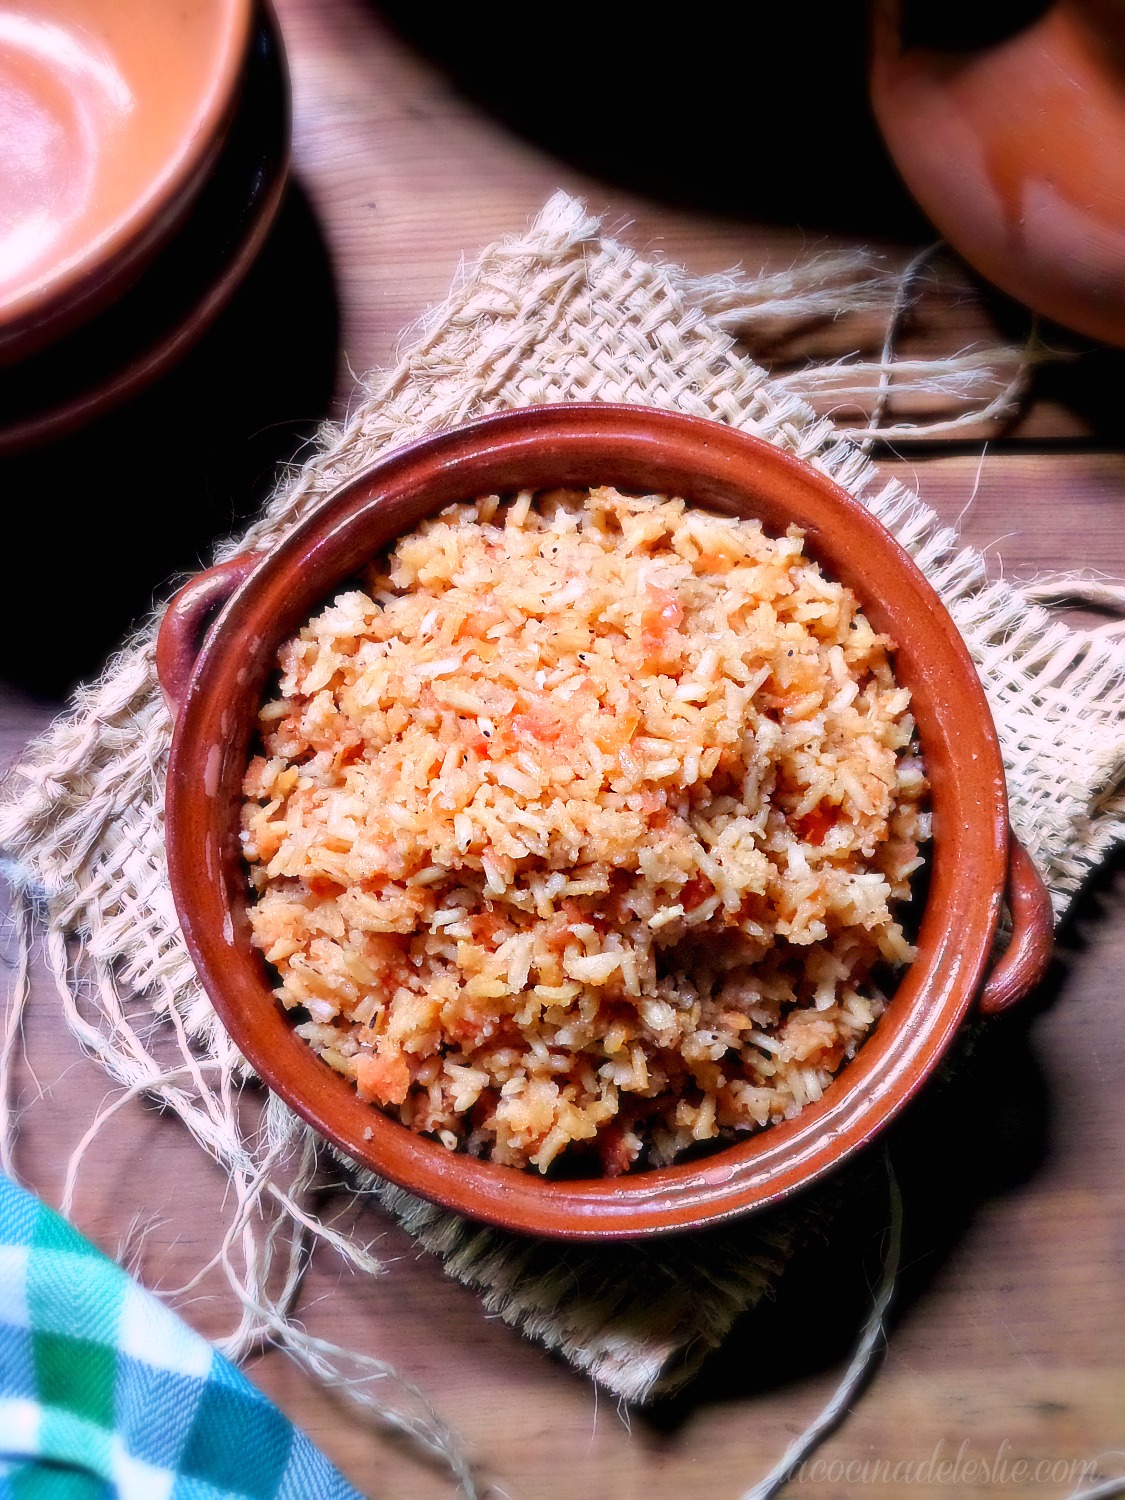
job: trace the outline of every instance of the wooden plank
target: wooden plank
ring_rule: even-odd
[[[933,1143],[906,1158],[908,1276],[886,1365],[823,1457],[842,1464],[879,1459],[920,1465],[937,1450],[951,1459],[967,1441],[966,1461],[991,1462],[1004,1442],[1014,1461],[1086,1462],[1121,1446],[1125,1367],[1118,1334],[1125,1308],[1121,1246],[1125,1241],[1125,1099],[1115,1084],[1125,1066],[1125,1030],[1118,1023],[1118,977],[1125,966],[1125,872],[1101,876],[1069,931],[1057,977],[1039,1015],[999,1029]],[[506,1493],[554,1500],[588,1492],[642,1500],[696,1500],[739,1493],[761,1475],[830,1389],[877,1268],[882,1221],[877,1201],[839,1220],[814,1255],[796,1266],[761,1317],[744,1322],[684,1399],[656,1413],[623,1416],[579,1377],[484,1312],[474,1294],[453,1283],[392,1224],[343,1195],[333,1200],[348,1221],[354,1213],[388,1264],[383,1278],[360,1278],[319,1253],[303,1289],[299,1314],[311,1332],[386,1359],[423,1389]],[[1125,460],[1115,455],[988,456],[952,457],[899,466],[943,517],[954,521],[977,488],[963,522],[975,542],[993,542],[1007,572],[1092,563],[1125,576]],[[76,1204],[79,1225],[111,1253],[124,1246],[146,1282],[168,1292],[187,1281],[216,1249],[227,1184],[178,1124],[137,1102],[124,1108],[91,1148]],[[67,1156],[113,1087],[64,1032],[50,978],[39,968],[26,1029],[33,1072],[20,1070],[24,1131],[17,1160],[26,1179],[57,1203]],[[366,1491],[389,1500],[427,1500],[451,1493],[445,1477],[422,1467],[400,1441],[376,1432],[274,1350],[250,1362],[250,1373]],[[213,1338],[230,1331],[236,1316],[221,1273],[214,1270],[191,1295],[173,1299],[191,1322]],[[0,720],[8,746],[45,721],[50,707],[9,697]],[[843,1496],[862,1491],[825,1471],[793,1492]],[[1027,1481],[1004,1492],[1061,1497],[1068,1485]],[[951,1485],[918,1481],[910,1493],[948,1495]],[[984,1497],[997,1489],[966,1479],[956,1493]]]
[[[1122,1446],[1125,1364],[1118,1333],[1125,1310],[1122,1055],[1118,988],[1125,957],[1125,872],[1100,875],[1068,931],[1057,976],[1034,1017],[998,1028],[927,1143],[923,1129],[904,1162],[909,1268],[886,1366],[824,1454],[825,1461],[922,1463],[936,1452],[990,1462],[1006,1442],[1016,1459],[1086,1462]],[[338,1194],[332,1202],[374,1239],[388,1266],[383,1278],[360,1278],[319,1254],[302,1293],[300,1313],[311,1332],[386,1358],[428,1393],[502,1491],[549,1500],[589,1493],[625,1500],[731,1500],[762,1474],[831,1387],[879,1263],[879,1205],[858,1206],[784,1282],[773,1305],[741,1326],[682,1401],[628,1422],[583,1380],[503,1325],[372,1209]],[[779,268],[815,250],[857,244],[854,234],[669,206],[571,166],[470,100],[368,0],[277,0],[294,73],[296,169],[333,262],[341,319],[337,404],[346,405],[354,371],[391,364],[402,330],[445,292],[462,256],[524,226],[557,187],[582,195],[628,243],[706,274],[738,264]],[[1012,578],[1047,569],[1092,567],[1125,577],[1125,457],[1112,452],[1030,451],[1078,441],[1120,449],[1120,356],[1099,351],[1053,370],[1008,440],[1028,451],[885,461]],[[179,1123],[136,1101],[120,1111],[91,1147],[75,1205],[78,1224],[112,1254],[122,1250],[149,1284],[172,1293],[215,1253],[229,1188]],[[26,1026],[29,1061],[19,1072],[21,1175],[57,1203],[68,1156],[113,1087],[66,1033],[52,979],[38,962]],[[449,1495],[449,1481],[319,1389],[276,1350],[251,1361],[250,1372],[367,1492],[392,1500]],[[1009,309],[954,289],[930,295],[909,348],[934,353],[1020,330]],[[225,1277],[218,1267],[175,1303],[203,1333],[220,1338],[236,1319]],[[57,707],[9,689],[0,696],[0,757],[9,758]],[[35,505],[66,497],[48,456],[22,465],[16,506],[34,536]],[[844,354],[877,338],[878,327],[844,319],[814,346]],[[912,1478],[911,1494],[995,1495],[998,1486],[962,1472],[960,1484]],[[227,496],[208,469],[197,487],[216,512],[196,528],[209,535],[227,522]],[[799,1487],[816,1496],[853,1496],[865,1486],[827,1473]],[[1005,1481],[1005,1494],[1068,1495],[1072,1482]],[[136,458],[137,517],[148,515],[147,459]],[[872,247],[901,263],[915,242],[874,237]],[[171,563],[131,563],[145,593]],[[301,292],[319,309],[331,299],[319,284]]]

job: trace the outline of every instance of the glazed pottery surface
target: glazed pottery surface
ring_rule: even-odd
[[[976,44],[961,36],[955,45],[933,45],[941,33],[940,12],[921,43],[911,34],[909,0],[877,0],[872,10],[871,102],[890,151],[910,191],[947,240],[989,280],[1030,307],[1080,332],[1125,346],[1125,8],[1116,0],[1065,0],[1025,7],[1027,15],[1004,34]]]
[[[171,241],[159,250],[110,304],[40,350],[0,369],[0,456],[51,440],[99,416],[157,379],[205,334],[241,284],[261,250],[282,204],[289,166],[290,130],[289,83],[280,29],[270,7],[261,3],[233,118],[206,181]]]
[[[0,358],[15,358],[42,344],[92,305],[105,301],[131,268],[166,237],[198,189],[219,147],[234,106],[250,34],[251,0],[178,0],[0,0]]]
[[[386,457],[319,507],[264,558],[242,557],[200,576],[169,607],[158,645],[159,674],[177,714],[167,781],[167,841],[170,877],[186,941],[205,986],[235,1042],[269,1085],[352,1159],[441,1204],[507,1228],[561,1237],[627,1236],[705,1225],[778,1200],[835,1167],[879,1131],[932,1072],[984,983],[1007,883],[1016,937],[979,999],[982,1009],[1001,1009],[1037,979],[1049,953],[1050,903],[1027,857],[1016,845],[1011,863],[1002,761],[986,700],[966,650],[947,612],[911,559],[864,507],[819,471],[760,440],[712,422],[630,406],[559,405],[506,412],[439,435]],[[829,574],[854,588],[874,625],[894,638],[897,678],[910,688],[932,796],[934,837],[917,953],[873,1034],[820,1099],[791,1120],[725,1147],[703,1160],[613,1179],[554,1181],[450,1152],[370,1107],[298,1037],[271,991],[273,980],[250,940],[247,877],[239,849],[240,783],[254,743],[256,714],[275,672],[278,647],[379,551],[442,506],[486,493],[595,484],[677,495],[720,512],[758,518],[775,535],[794,522],[805,530],[807,550]],[[203,628],[228,598],[198,655]]]

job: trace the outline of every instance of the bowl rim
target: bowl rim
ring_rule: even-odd
[[[32,352],[107,300],[132,268],[166,240],[197,194],[224,139],[236,107],[258,7],[269,8],[270,0],[222,0],[218,64],[209,73],[201,107],[194,109],[189,127],[179,133],[177,149],[129,210],[68,258],[44,272],[21,291],[7,297],[0,291],[0,355],[6,362]]]
[[[953,620],[916,564],[869,510],[822,471],[756,436],[713,421],[659,409],[604,403],[559,403],[504,411],[427,437],[385,455],[341,486],[265,554],[229,599],[208,634],[176,717],[167,775],[166,830],[169,877],[185,940],[205,989],[234,1042],[267,1085],[351,1160],[444,1207],[509,1230],[564,1239],[624,1238],[702,1227],[778,1202],[843,1164],[899,1112],[937,1066],[977,994],[998,924],[1008,863],[1007,802],[999,744],[980,680]],[[373,552],[451,500],[521,485],[480,483],[482,474],[568,475],[596,471],[607,484],[642,470],[665,476],[647,485],[719,509],[738,491],[752,514],[806,517],[807,551],[827,558],[832,575],[847,583],[878,561],[879,593],[859,587],[861,605],[881,630],[894,610],[915,632],[897,642],[895,673],[911,687],[932,790],[931,882],[918,939],[919,956],[905,973],[878,1025],[821,1098],[792,1119],[756,1132],[701,1160],[617,1178],[554,1180],[449,1151],[370,1106],[299,1038],[272,993],[261,955],[249,947],[245,869],[237,848],[237,809],[250,740],[240,696],[257,707],[280,645]]]

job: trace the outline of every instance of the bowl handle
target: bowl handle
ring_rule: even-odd
[[[261,553],[245,553],[198,574],[176,593],[170,601],[160,626],[156,646],[156,671],[169,711],[174,719],[186,693],[191,673],[209,627],[223,606],[261,559]]]
[[[985,982],[978,1001],[979,1013],[991,1016],[1003,1012],[1033,989],[1045,975],[1052,956],[1054,919],[1050,894],[1031,856],[1014,834],[1010,833],[1006,898],[1012,921],[1012,935],[1006,950]]]

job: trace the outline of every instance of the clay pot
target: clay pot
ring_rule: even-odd
[[[251,31],[253,0],[194,0],[190,5],[147,0],[23,0],[19,6],[0,5],[0,363],[24,358],[111,301],[172,235],[197,195],[222,145],[237,102]]]
[[[968,19],[953,8],[900,0],[873,0],[870,87],[872,107],[892,156],[909,190],[949,243],[989,280],[1028,306],[1071,328],[1125,346],[1125,12],[1117,0],[1068,0],[1000,7],[1000,19],[984,4]]]
[[[170,605],[158,641],[158,670],[176,717],[167,778],[166,815],[168,872],[184,936],[204,985],[232,1038],[266,1083],[351,1159],[448,1208],[507,1228],[560,1238],[622,1237],[704,1225],[777,1201],[833,1169],[879,1132],[931,1074],[969,1011],[999,1012],[1038,981],[1050,954],[1051,904],[1029,858],[1009,834],[1003,767],[987,702],[964,644],[943,605],[910,558],[863,506],[820,472],[763,441],[711,422],[632,406],[554,405],[506,412],[442,433],[387,456],[315,510],[266,556],[240,557],[195,579]],[[760,518],[774,535],[794,522],[806,530],[808,549],[829,574],[855,589],[875,627],[895,638],[897,678],[909,686],[932,795],[934,824],[929,891],[917,941],[919,951],[870,1038],[818,1101],[794,1119],[738,1141],[704,1160],[610,1180],[556,1181],[449,1152],[371,1107],[300,1039],[272,993],[272,977],[250,938],[247,876],[238,845],[241,785],[279,646],[376,553],[442,506],[484,493],[609,483],[631,491],[672,493],[724,513]],[[1006,892],[1015,930],[1007,952],[994,967],[993,942]]]

